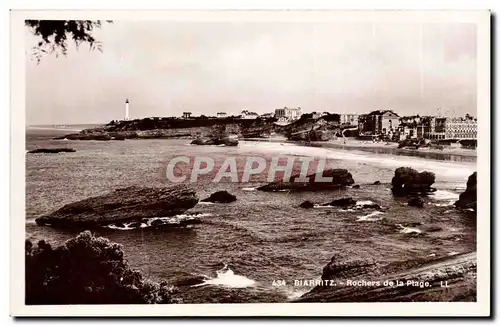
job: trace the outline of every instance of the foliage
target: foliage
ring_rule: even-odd
[[[60,54],[67,55],[68,39],[73,40],[78,49],[80,43],[88,43],[90,50],[98,50],[102,52],[102,48],[101,43],[94,38],[93,34],[94,28],[100,28],[103,22],[99,20],[95,21],[87,20],[25,20],[25,24],[35,36],[39,36],[41,39],[33,49],[33,55],[39,63],[42,56],[48,53],[56,53],[56,57]],[[105,21],[110,23],[113,21]]]
[[[172,296],[176,290],[165,282],[158,283],[144,278],[140,271],[130,269],[123,253],[121,245],[111,242],[107,239],[102,237],[96,238],[88,230],[67,241],[64,245],[54,248],[43,240],[35,247],[30,241],[26,240],[25,254],[26,266],[26,304],[134,304],[175,303],[180,301]]]

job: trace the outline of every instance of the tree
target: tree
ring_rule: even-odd
[[[27,305],[48,304],[142,304],[165,303],[177,303],[181,300],[174,297],[175,288],[169,285],[165,281],[158,283],[145,278],[140,271],[132,270],[124,258],[124,253],[121,245],[111,242],[105,238],[93,236],[89,231],[84,231],[74,238],[68,240],[64,245],[55,248],[41,239],[35,247],[30,241],[26,240],[25,252],[26,294],[25,301]]]
[[[57,57],[60,53],[66,56],[68,44],[68,39],[73,40],[77,48],[83,43],[88,43],[90,50],[98,50],[102,53],[102,48],[101,43],[94,38],[93,33],[94,29],[102,26],[102,21],[98,20],[94,21],[88,20],[25,20],[25,24],[35,36],[39,36],[41,39],[33,49],[33,55],[39,63],[42,56],[48,53],[56,53]],[[112,21],[105,21],[111,24]]]

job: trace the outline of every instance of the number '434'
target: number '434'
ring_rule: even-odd
[[[273,280],[272,285],[276,287],[286,286],[286,284],[285,280]]]

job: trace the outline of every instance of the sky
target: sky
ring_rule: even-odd
[[[197,114],[213,115],[221,111],[236,115],[245,109],[263,114],[284,107],[301,107],[303,112],[364,113],[374,110],[392,109],[400,115],[436,115],[439,107],[441,114],[455,115],[476,114],[477,77],[476,72],[476,25],[461,23],[427,23],[291,22],[190,22],[156,21],[116,21],[95,31],[94,35],[102,44],[102,52],[89,50],[85,44],[78,49],[71,45],[66,56],[45,55],[38,64],[30,50],[39,40],[26,30],[26,124],[63,124],[104,123],[124,117],[125,98],[130,100],[130,118],[180,116],[184,110]]]

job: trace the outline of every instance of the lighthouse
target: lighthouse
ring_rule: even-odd
[[[129,101],[130,100],[126,99],[125,104],[125,120],[129,120]]]

